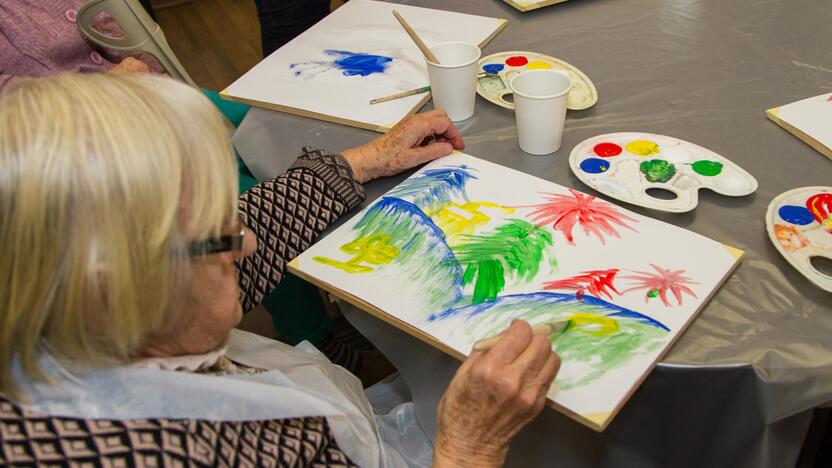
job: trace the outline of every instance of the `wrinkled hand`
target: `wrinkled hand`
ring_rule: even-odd
[[[461,134],[443,110],[434,110],[429,112],[406,117],[386,134],[364,145],[343,152],[342,154],[352,167],[355,178],[362,183],[380,177],[394,175],[418,165],[449,154],[455,149],[460,150],[465,148]]]
[[[494,347],[486,351],[473,351],[456,373],[440,403],[437,412],[437,431],[434,453],[434,467],[487,467],[502,466],[511,440],[519,430],[535,418],[544,406],[548,390],[560,366],[560,359],[552,350],[548,336],[533,334],[530,326],[526,321],[515,320]]]
[[[149,65],[142,61],[133,57],[126,57],[118,64],[109,70],[107,73],[117,75],[117,74],[134,73],[149,73],[150,71]]]

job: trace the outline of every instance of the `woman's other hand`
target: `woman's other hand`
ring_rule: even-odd
[[[543,409],[549,388],[560,366],[560,359],[552,350],[548,336],[534,335],[528,322],[515,320],[496,345],[487,351],[473,351],[456,373],[440,403],[437,412],[437,430],[434,453],[434,467],[491,467],[502,466],[511,440],[519,430],[535,418]]]
[[[133,57],[126,57],[118,64],[106,72],[109,74],[141,73],[150,73],[150,68],[148,64],[140,60]]]
[[[461,134],[443,110],[434,110],[428,112],[407,117],[400,122],[384,135],[364,145],[343,152],[342,154],[352,167],[355,178],[362,183],[380,177],[393,175],[450,153],[454,150],[464,149],[464,143]]]

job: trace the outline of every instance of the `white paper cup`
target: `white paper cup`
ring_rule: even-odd
[[[445,111],[452,121],[460,121],[470,118],[474,113],[476,90],[476,81],[477,63],[481,54],[479,47],[474,44],[457,41],[436,44],[430,49],[442,64],[436,64],[426,60],[427,64],[434,107]]]
[[[531,154],[542,155],[553,153],[561,147],[568,95],[571,88],[571,81],[566,73],[555,70],[531,70],[520,73],[512,80],[509,85],[513,93],[519,146],[524,151]]]

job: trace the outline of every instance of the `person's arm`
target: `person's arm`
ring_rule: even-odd
[[[380,177],[396,174],[405,170],[464,148],[464,143],[458,130],[443,111],[435,110],[405,118],[386,134],[364,145],[344,151],[341,155],[318,151],[307,150],[286,173],[274,179],[261,183],[250,189],[240,197],[238,208],[245,224],[257,237],[258,248],[256,253],[239,261],[241,300],[244,312],[261,302],[283,278],[288,262],[311,245],[313,241],[339,217],[362,202],[365,197],[361,183]]]
[[[239,198],[238,207],[243,222],[258,239],[257,253],[238,262],[242,306],[245,312],[260,303],[283,278],[287,263],[308,247],[334,221],[351,209],[356,207],[364,200],[365,194],[359,182],[354,178],[352,168],[343,156],[304,147],[304,152],[286,173],[252,187]]]

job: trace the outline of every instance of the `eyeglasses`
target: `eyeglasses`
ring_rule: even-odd
[[[235,233],[224,235],[214,238],[191,242],[187,247],[187,254],[192,257],[197,256],[202,256],[231,251],[238,254],[242,252],[244,244],[245,229],[242,223],[238,223],[234,228]]]

